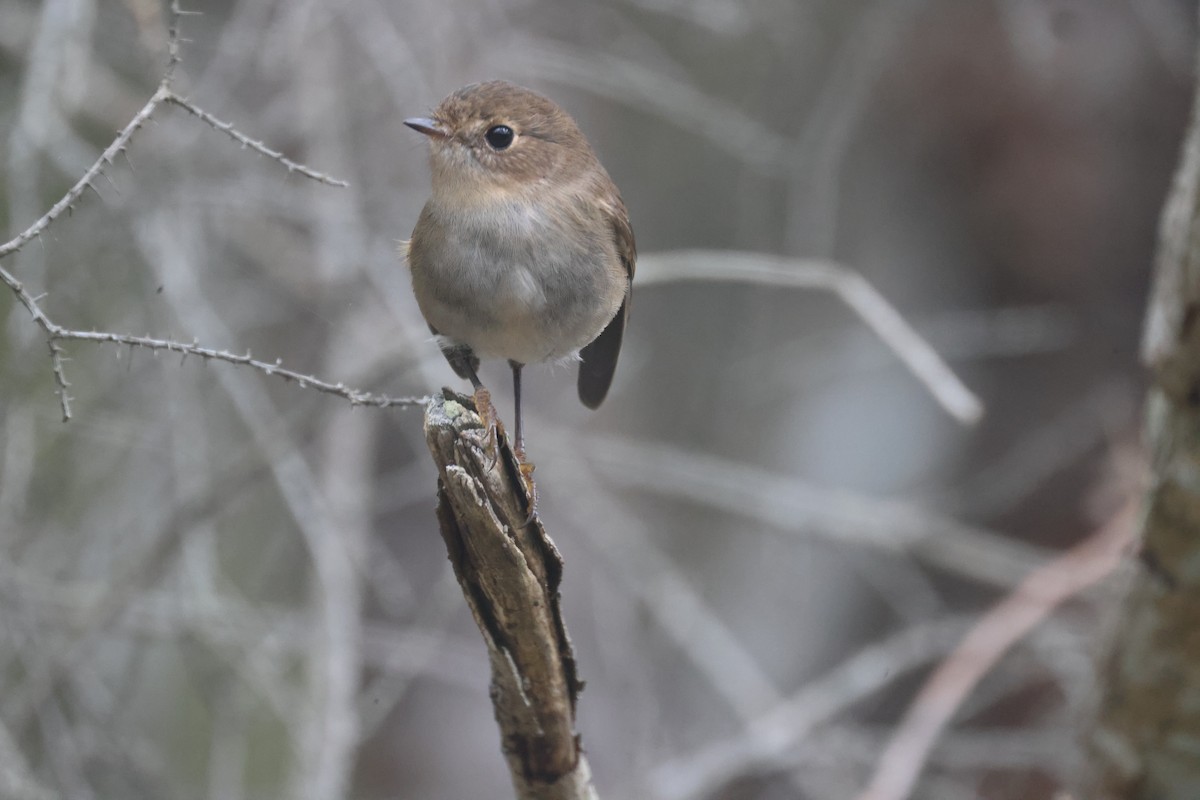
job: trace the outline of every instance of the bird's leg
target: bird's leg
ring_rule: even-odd
[[[513,375],[513,388],[515,411],[515,443],[514,452],[516,456],[520,473],[525,486],[528,502],[528,516],[525,524],[532,522],[537,513],[537,497],[536,486],[533,479],[534,464],[526,460],[523,435],[523,426],[521,406],[521,379],[523,364],[510,360],[509,362]]]
[[[491,450],[491,461],[489,467],[494,467],[498,455],[498,436],[497,431],[500,427],[499,416],[492,402],[489,390],[481,383],[476,370],[477,360],[473,359],[470,351],[447,350],[446,354],[456,372],[467,375],[473,387],[473,397],[477,414],[479,415],[485,431],[485,449]]]

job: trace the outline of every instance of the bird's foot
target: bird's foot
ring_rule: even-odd
[[[538,501],[536,485],[533,479],[533,473],[536,465],[526,460],[526,456],[523,446],[519,446],[514,450],[517,460],[517,464],[526,493],[528,513],[523,525],[529,525],[537,519],[537,505]]]
[[[478,386],[474,391],[473,395],[476,411],[480,418],[485,432],[484,447],[490,458],[488,469],[494,468],[498,460],[499,446],[499,433],[502,429],[498,414],[492,402],[489,390],[482,386]]]

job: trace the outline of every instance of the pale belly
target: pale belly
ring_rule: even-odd
[[[443,344],[463,344],[469,346],[480,359],[501,358],[526,364],[574,358],[579,350],[596,338],[616,313],[620,302],[613,306],[600,297],[594,298],[595,302],[576,302],[568,309],[557,308],[547,297],[538,279],[525,267],[509,266],[503,279],[476,286],[475,299],[470,302],[447,302],[439,298],[445,293],[436,293],[419,303],[424,317],[444,340]],[[454,286],[454,293],[471,290],[469,281],[459,281]]]
[[[450,344],[467,345],[482,359],[501,358],[528,364],[570,358],[601,333],[623,302],[627,277],[611,240],[583,237],[535,223],[498,230],[476,226],[458,226],[451,231],[425,210],[408,252],[416,298],[426,321]]]

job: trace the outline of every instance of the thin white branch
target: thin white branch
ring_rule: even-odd
[[[794,534],[826,537],[841,543],[905,552],[954,573],[1008,589],[1051,556],[1048,550],[1006,539],[984,528],[972,526],[913,504],[815,484],[752,465],[676,448],[660,443],[627,440],[619,437],[590,436],[586,448],[588,461],[603,470],[607,480],[688,500],[731,514],[753,518],[774,528]]]
[[[711,251],[697,250],[647,254],[640,257],[636,282],[639,287],[656,284],[687,281],[714,281],[748,283],[777,287],[814,288],[833,292],[868,326],[930,392],[941,407],[962,424],[975,424],[983,414],[983,403],[961,381],[927,341],[921,337],[871,284],[857,272],[831,261],[789,258],[760,253]]]
[[[780,703],[783,695],[768,671],[761,665],[753,652],[740,639],[739,632],[724,621],[691,579],[655,543],[654,533],[644,519],[630,512],[606,485],[607,474],[599,480],[590,452],[593,441],[589,440],[582,449],[590,454],[586,462],[578,457],[579,449],[573,449],[574,457],[561,459],[555,472],[564,485],[590,487],[578,495],[569,506],[575,524],[593,543],[594,550],[609,562],[609,571],[621,584],[623,593],[637,600],[666,636],[690,660],[698,674],[706,681],[712,696],[723,700],[740,720],[747,723]],[[592,524],[599,519],[606,520],[604,525]]]

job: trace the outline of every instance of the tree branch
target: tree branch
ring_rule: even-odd
[[[337,187],[348,187],[348,183],[289,159],[280,152],[270,148],[262,142],[251,138],[234,127],[232,123],[222,121],[185,98],[170,92],[163,99],[185,110],[215,129],[226,134],[244,147],[248,148],[280,163],[290,172],[297,172],[318,182]]]
[[[574,728],[575,702],[581,687],[560,607],[559,587],[564,563],[537,517],[526,525],[527,502],[514,457],[500,430],[495,445],[491,445],[471,399],[444,389],[444,397],[434,399],[425,409],[425,437],[439,472],[438,519],[455,573],[487,647],[492,674],[491,694],[504,752],[518,800],[596,800],[588,765]]]
[[[72,415],[69,385],[64,368],[65,354],[59,342],[64,340],[120,344],[157,351],[166,350],[248,367],[299,385],[344,398],[352,404],[380,407],[424,405],[428,398],[420,397],[395,398],[366,392],[283,368],[280,361],[270,362],[255,360],[248,352],[244,355],[202,346],[197,342],[189,343],[157,338],[106,332],[76,330],[53,321],[40,305],[43,296],[32,295],[14,273],[0,266],[0,282],[11,291],[46,335],[55,385],[64,421],[70,420]],[[194,13],[181,9],[176,0],[172,4],[168,43],[168,62],[156,91],[73,186],[37,220],[7,242],[0,243],[0,259],[13,255],[32,240],[39,237],[65,212],[69,213],[98,176],[103,176],[118,154],[125,151],[132,138],[164,103],[176,105],[243,146],[277,161],[287,169],[327,185],[344,187],[348,184],[287,158],[175,93],[170,86],[179,62],[179,21],[182,16]]]
[[[1200,458],[1200,101],[1195,102],[1174,183],[1162,214],[1155,275],[1143,344],[1143,357],[1154,378],[1147,399],[1146,438],[1150,449],[1152,472],[1143,510],[1140,566],[1133,578],[1107,658],[1099,718],[1088,736],[1093,758],[1091,784],[1079,797],[1121,800],[1189,800],[1200,796],[1200,649],[1196,621],[1200,616],[1200,490],[1196,471]]]
[[[838,263],[821,259],[798,259],[734,251],[693,251],[643,255],[639,260],[636,283],[638,287],[671,281],[726,281],[767,286],[826,290],[835,294],[899,359],[951,416],[964,425],[976,424],[984,414],[984,404],[958,377],[933,348],[862,275]]]

